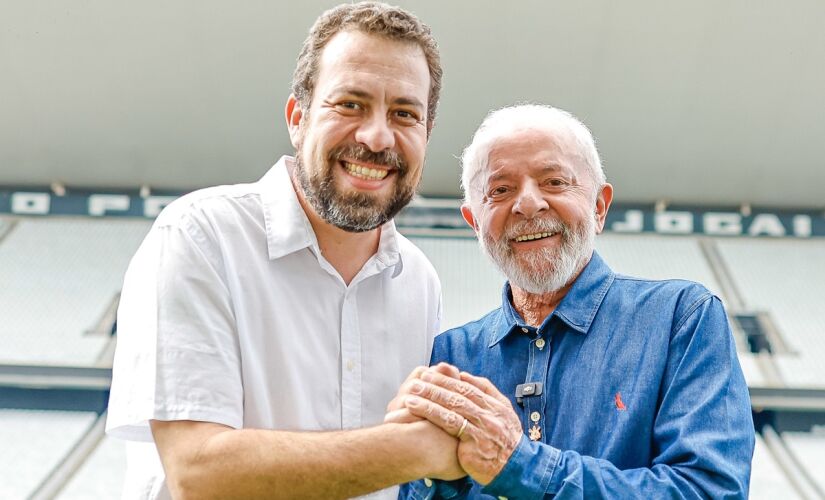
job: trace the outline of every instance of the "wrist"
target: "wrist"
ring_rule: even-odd
[[[396,451],[394,461],[403,476],[408,478],[405,482],[423,478],[431,472],[428,462],[428,456],[426,446],[427,440],[425,435],[428,423],[424,420],[408,423],[385,423],[380,426],[384,431],[385,436]]]

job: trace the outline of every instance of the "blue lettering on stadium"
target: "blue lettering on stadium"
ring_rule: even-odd
[[[611,207],[606,223],[606,231],[618,233],[652,233],[674,235],[701,234],[715,236],[789,237],[825,237],[825,216],[822,212],[748,209],[710,209],[703,207],[686,207],[658,209],[654,206],[624,205],[617,203]],[[71,191],[59,196],[47,189],[0,188],[0,214],[29,215],[68,215],[98,217],[132,217],[155,218],[163,208],[180,195],[180,192],[141,196],[135,192],[116,192]],[[399,227],[410,228],[459,230],[471,234],[459,211],[460,200],[440,200],[434,204],[424,200],[406,207],[396,219]]]

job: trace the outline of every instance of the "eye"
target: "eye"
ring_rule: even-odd
[[[545,181],[545,185],[547,185],[551,187],[562,187],[568,185],[568,183],[565,179],[559,178],[551,178]]]
[[[399,109],[394,112],[395,115],[400,122],[407,124],[417,124],[420,120],[418,114],[412,111],[404,109]]]
[[[488,197],[492,198],[501,197],[509,192],[509,187],[501,185],[503,186],[497,186],[490,189],[488,193]]]
[[[352,101],[344,101],[337,104],[337,107],[342,108],[340,109],[355,111],[363,109],[363,107],[360,103]]]

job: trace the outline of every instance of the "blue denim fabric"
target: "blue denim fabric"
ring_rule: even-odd
[[[511,305],[509,284],[503,288],[502,306],[476,321],[437,336],[431,363],[446,361],[465,371],[489,378],[510,400],[522,422],[525,433],[503,471],[486,487],[467,479],[449,482],[417,482],[402,486],[400,498],[622,498],[747,498],[755,436],[748,391],[738,360],[732,334],[721,301],[699,284],[681,280],[653,281],[615,275],[596,252],[557,309],[537,329],[527,326]],[[518,383],[544,382],[543,394],[516,402],[514,391]],[[532,412],[538,412],[539,441],[528,440]],[[537,339],[545,339],[545,346],[538,348]]]

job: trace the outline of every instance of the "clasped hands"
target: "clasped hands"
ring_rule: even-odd
[[[432,367],[418,367],[409,376],[388,406],[384,422],[409,423],[424,419],[440,429],[457,441],[456,458],[461,469],[479,483],[485,485],[494,479],[506,464],[516,447],[523,433],[521,423],[510,402],[489,380],[461,371],[445,362]]]

